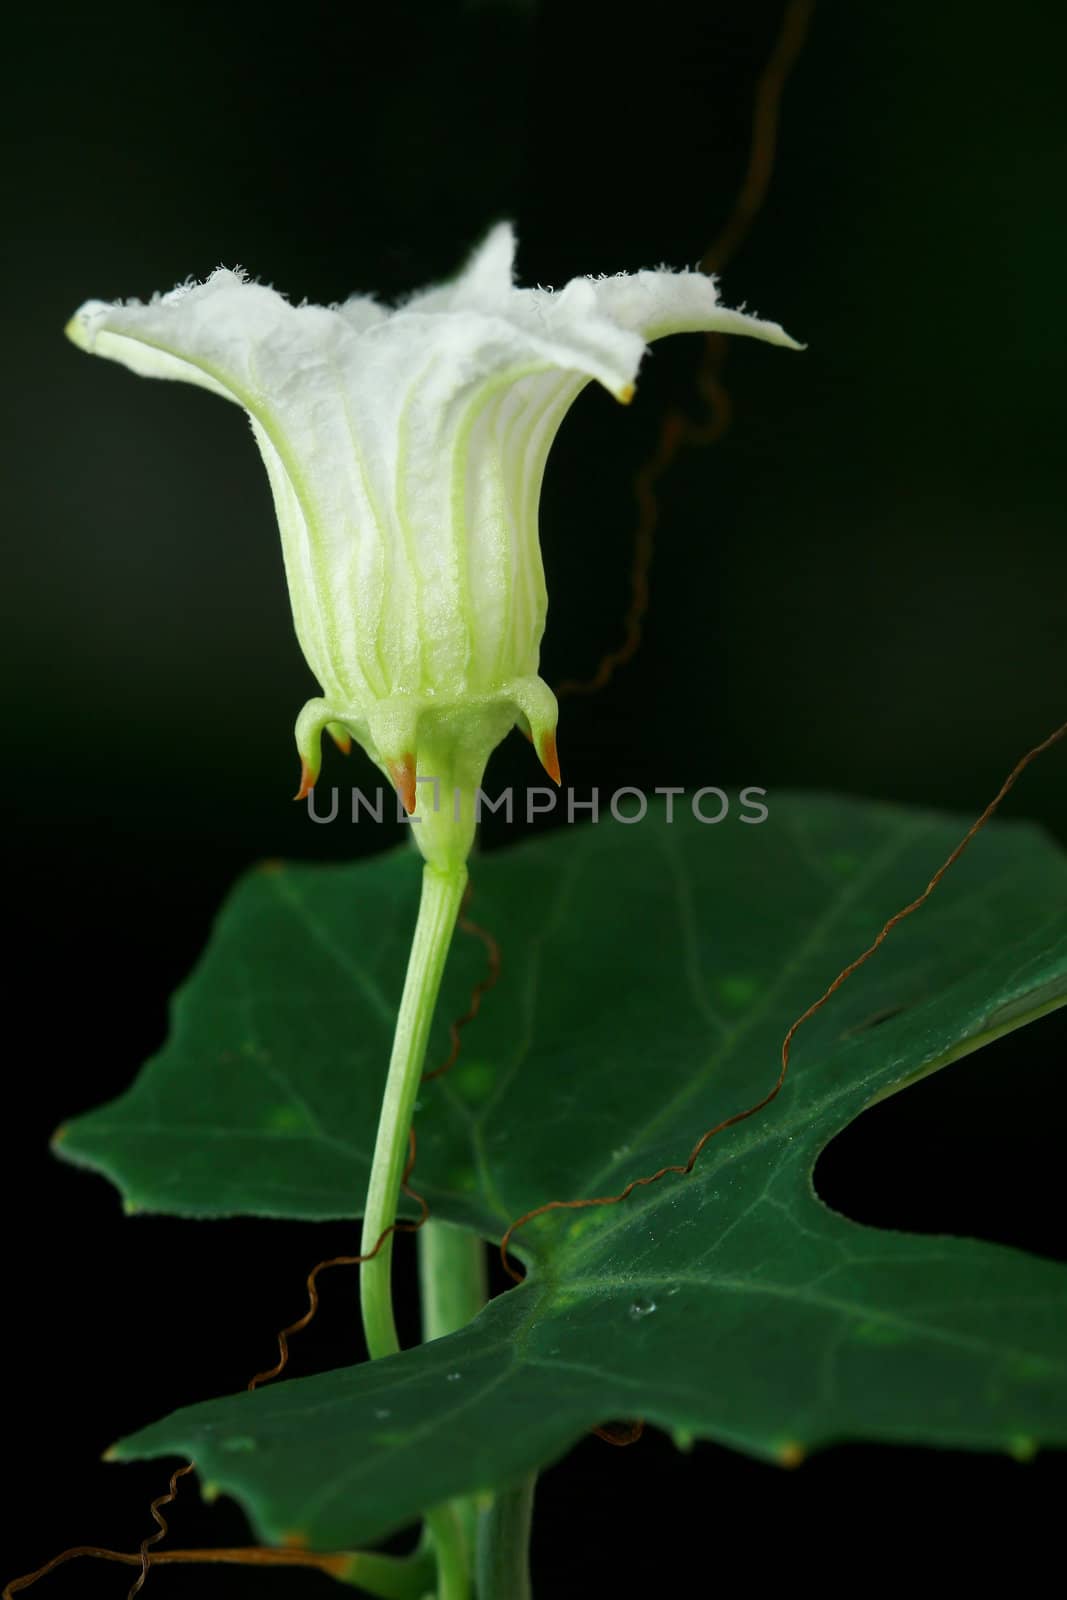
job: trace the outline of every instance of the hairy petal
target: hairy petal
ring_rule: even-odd
[[[804,349],[777,324],[721,305],[716,278],[694,271],[673,272],[664,269],[619,275],[593,280],[599,312],[623,327],[636,331],[647,343],[672,333],[712,331],[748,336],[795,350]]]

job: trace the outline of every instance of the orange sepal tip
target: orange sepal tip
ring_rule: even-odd
[[[352,746],[352,738],[346,733],[338,734],[331,732],[331,737],[337,748],[345,757],[350,754]]]
[[[414,755],[408,754],[393,762],[387,762],[387,769],[405,810],[409,816],[414,814],[416,807],[416,769]]]
[[[554,729],[543,734],[540,745],[540,758],[545,771],[558,787],[561,783],[561,775]]]
[[[315,777],[306,760],[302,759],[301,764],[301,775],[299,788],[293,799],[297,801],[304,800],[314,787]]]

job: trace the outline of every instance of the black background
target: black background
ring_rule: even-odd
[[[267,485],[239,414],[181,386],[145,385],[66,346],[62,324],[86,296],[140,295],[236,262],[295,296],[328,303],[358,288],[397,294],[450,273],[492,219],[517,220],[522,281],[560,284],[575,273],[694,263],[728,217],[746,165],[755,84],[782,22],[781,3],[615,6],[539,3],[192,9],[116,2],[103,11],[55,5],[10,21],[3,217],[7,226],[4,706],[10,957],[5,1188],[6,1577],[78,1541],[135,1547],[164,1471],[97,1464],[110,1440],[183,1402],[240,1388],[298,1309],[307,1266],[352,1242],[348,1227],[126,1219],[107,1184],[54,1163],[46,1142],[57,1122],[119,1091],[164,1036],[166,996],[191,967],[227,885],[259,856],[345,857],[383,840],[311,827],[293,791],[292,718],[312,688],[292,636]],[[735,420],[720,444],[683,454],[663,482],[653,601],[642,652],[600,696],[566,703],[560,743],[570,783],[812,786],[978,812],[1014,759],[1065,716],[1064,372],[1063,11],[1048,4],[996,4],[822,4],[783,102],[780,146],[768,202],[724,275],[725,298],[777,319],[810,346],[800,358],[739,341],[724,369]],[[626,1452],[589,1440],[542,1478],[533,1554],[538,1595],[702,1593],[739,1581],[850,1586],[878,1573],[966,1582],[1057,1556],[1063,1463],[843,1446],[785,1474],[708,1446],[685,1458],[653,1434]],[[1063,1022],[1055,1016],[868,1114],[819,1163],[818,1188],[841,1211],[887,1226],[978,1234],[1062,1258]],[[566,424],[549,466],[542,517],[551,606],[543,663],[549,681],[587,672],[616,639],[626,605],[635,474],[669,405],[700,418],[699,339],[658,344],[627,413],[588,389]],[[153,1571],[152,1595],[326,1594],[328,1580],[310,1575]],[[295,1372],[359,1357],[353,1284],[336,1283]],[[1065,837],[1063,749],[1029,771],[1007,809]],[[201,1508],[194,1490],[173,1514],[175,1543],[242,1542],[243,1521],[232,1504]],[[49,1578],[40,1595],[123,1595],[128,1573],[81,1563]],[[525,779],[525,749],[499,754],[493,777]]]

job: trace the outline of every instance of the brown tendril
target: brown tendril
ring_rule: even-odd
[[[376,1257],[389,1237],[394,1233],[415,1233],[424,1226],[429,1217],[429,1208],[424,1198],[410,1187],[409,1180],[414,1168],[417,1148],[414,1127],[409,1129],[409,1153],[401,1181],[401,1191],[419,1206],[421,1214],[417,1220],[397,1219],[383,1230],[371,1250],[363,1254],[341,1255],[321,1261],[309,1273],[306,1280],[308,1306],[303,1315],[277,1334],[279,1356],[274,1366],[256,1374],[247,1385],[249,1392],[281,1375],[289,1360],[289,1338],[307,1327],[317,1312],[319,1304],[317,1281],[320,1274],[330,1268],[365,1264]]]
[[[416,1160],[416,1137],[413,1127],[409,1132],[409,1156],[401,1181],[402,1192],[419,1205],[421,1213],[418,1222],[396,1221],[381,1234],[372,1251],[364,1255],[339,1255],[319,1262],[308,1275],[306,1282],[308,1305],[303,1315],[278,1333],[278,1359],[273,1367],[255,1375],[247,1386],[250,1391],[280,1376],[289,1361],[289,1337],[304,1330],[317,1313],[319,1302],[317,1283],[319,1275],[330,1268],[363,1264],[375,1257],[392,1232],[417,1232],[429,1218],[429,1208],[424,1198],[411,1188],[409,1182]],[[454,1066],[461,1049],[461,1030],[478,1015],[484,995],[497,984],[500,972],[499,946],[492,934],[464,915],[473,893],[473,882],[468,882],[460,910],[459,927],[482,941],[488,956],[488,971],[473,987],[467,1011],[450,1024],[451,1049],[443,1064],[423,1076],[423,1082],[443,1076]]]
[[[929,881],[922,893],[888,919],[870,945],[838,974],[821,995],[790,1026],[782,1042],[780,1066],[776,1080],[768,1092],[751,1106],[720,1121],[702,1134],[684,1163],[667,1165],[652,1174],[633,1179],[616,1195],[549,1201],[525,1213],[510,1224],[501,1241],[500,1254],[504,1268],[516,1283],[523,1281],[523,1276],[510,1263],[508,1247],[516,1231],[537,1217],[556,1210],[573,1210],[614,1205],[624,1201],[636,1188],[652,1185],[668,1175],[688,1176],[709,1141],[723,1131],[750,1118],[768,1106],[781,1092],[788,1070],[792,1043],[800,1027],[817,1013],[846,981],[871,958],[897,924],[920,909],[946,874],[993,815],[1020,775],[1032,761],[1067,735],[1066,722],[1018,760],[993,798]]]
[[[217,1551],[159,1551],[152,1549],[170,1530],[161,1508],[174,1502],[179,1480],[196,1469],[191,1460],[174,1471],[166,1492],[153,1501],[149,1510],[158,1530],[143,1540],[136,1555],[89,1545],[73,1547],[57,1555],[34,1572],[10,1581],[3,1590],[2,1600],[8,1600],[66,1562],[82,1555],[140,1566],[140,1571],[126,1598],[133,1600],[142,1588],[151,1566],[163,1563],[213,1561],[252,1565],[304,1565],[343,1577],[351,1558],[346,1554],[324,1555],[302,1550],[255,1547]],[[417,1221],[396,1220],[383,1231],[370,1251],[361,1255],[335,1257],[319,1263],[307,1277],[308,1308],[302,1316],[278,1333],[279,1359],[273,1367],[255,1375],[247,1384],[250,1391],[280,1375],[289,1359],[288,1338],[308,1325],[318,1309],[317,1279],[320,1273],[333,1266],[362,1264],[374,1258],[393,1232],[417,1232],[425,1223],[430,1212],[424,1198],[411,1188],[409,1181],[416,1159],[416,1136],[413,1128],[409,1130],[409,1153],[401,1181],[402,1192],[419,1205],[421,1214]]]
[[[620,644],[603,655],[591,678],[563,680],[556,688],[557,698],[592,694],[605,687],[620,667],[628,663],[639,650],[650,597],[650,577],[659,509],[655,486],[685,446],[708,446],[721,438],[731,424],[731,399],[721,377],[729,341],[723,334],[708,333],[704,339],[704,351],[696,385],[708,411],[707,421],[695,423],[679,407],[670,407],[662,417],[657,444],[635,473],[634,490],[638,511],[633,535],[629,600]],[[780,106],[786,82],[803,46],[814,8],[814,0],[791,0],[786,7],[777,41],[758,79],[754,97],[749,154],[745,175],[728,219],[703,254],[698,267],[706,273],[717,273],[737,251],[763,206],[774,169]]]
[[[804,45],[814,9],[814,0],[790,0],[784,10],[779,34],[756,85],[753,107],[751,140],[747,168],[730,215],[700,260],[700,270],[710,274],[721,271],[743,242],[764,204],[774,170],[780,107],[786,83]]]
[[[188,1564],[229,1564],[275,1566],[301,1566],[319,1570],[338,1578],[346,1576],[351,1558],[344,1554],[320,1554],[298,1549],[262,1547],[223,1547],[196,1549],[180,1549],[152,1552],[149,1557],[149,1565]],[[11,1580],[3,1589],[3,1600],[7,1600],[72,1559],[84,1557],[98,1558],[130,1566],[141,1565],[141,1553],[116,1551],[93,1545],[82,1545],[65,1550],[31,1574]]]
[[[148,1573],[151,1549],[165,1537],[168,1531],[168,1523],[162,1512],[162,1507],[171,1504],[176,1498],[178,1481],[194,1470],[193,1462],[189,1462],[174,1471],[170,1478],[167,1491],[155,1499],[150,1506],[150,1512],[158,1531],[142,1540],[138,1553],[141,1569],[135,1581],[128,1591],[127,1600],[133,1600],[142,1588]]]
[[[175,1500],[178,1480],[195,1469],[190,1461],[174,1471],[166,1492],[151,1503],[150,1512],[158,1530],[144,1539],[137,1553],[118,1552],[91,1545],[75,1546],[63,1552],[32,1573],[12,1580],[3,1590],[2,1600],[7,1600],[75,1557],[93,1557],[140,1566],[140,1572],[126,1598],[132,1600],[141,1591],[150,1566],[165,1563],[224,1562],[235,1564],[289,1565],[315,1568],[342,1577],[351,1558],[346,1555],[324,1555],[306,1551],[254,1547],[219,1550],[160,1551],[152,1549],[169,1531],[161,1509]],[[319,1310],[318,1276],[333,1267],[361,1265],[373,1259],[393,1232],[417,1232],[430,1217],[426,1200],[409,1185],[418,1150],[414,1128],[409,1130],[409,1153],[401,1181],[402,1192],[420,1207],[418,1221],[396,1220],[382,1232],[371,1251],[361,1255],[340,1255],[319,1262],[306,1277],[307,1309],[300,1317],[277,1333],[278,1358],[273,1366],[254,1375],[246,1387],[250,1391],[279,1377],[289,1362],[289,1339],[306,1328]],[[423,1076],[427,1080],[441,1077],[454,1066],[461,1049],[461,1030],[478,1016],[483,998],[498,982],[500,971],[500,947],[492,934],[464,914],[473,892],[470,882],[464,896],[459,921],[460,928],[481,940],[488,956],[487,972],[473,987],[467,1011],[450,1024],[451,1049],[444,1064]]]

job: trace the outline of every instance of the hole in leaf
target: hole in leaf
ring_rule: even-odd
[[[927,1234],[952,1234],[986,1239],[1056,1259],[1067,1259],[1062,1227],[1062,1191],[1058,1147],[1067,1112],[1067,1081],[1063,1069],[1067,1045],[1067,1008],[1008,1035],[870,1108],[832,1141],[816,1163],[814,1180],[817,1193],[830,1207],[860,1223]]]

